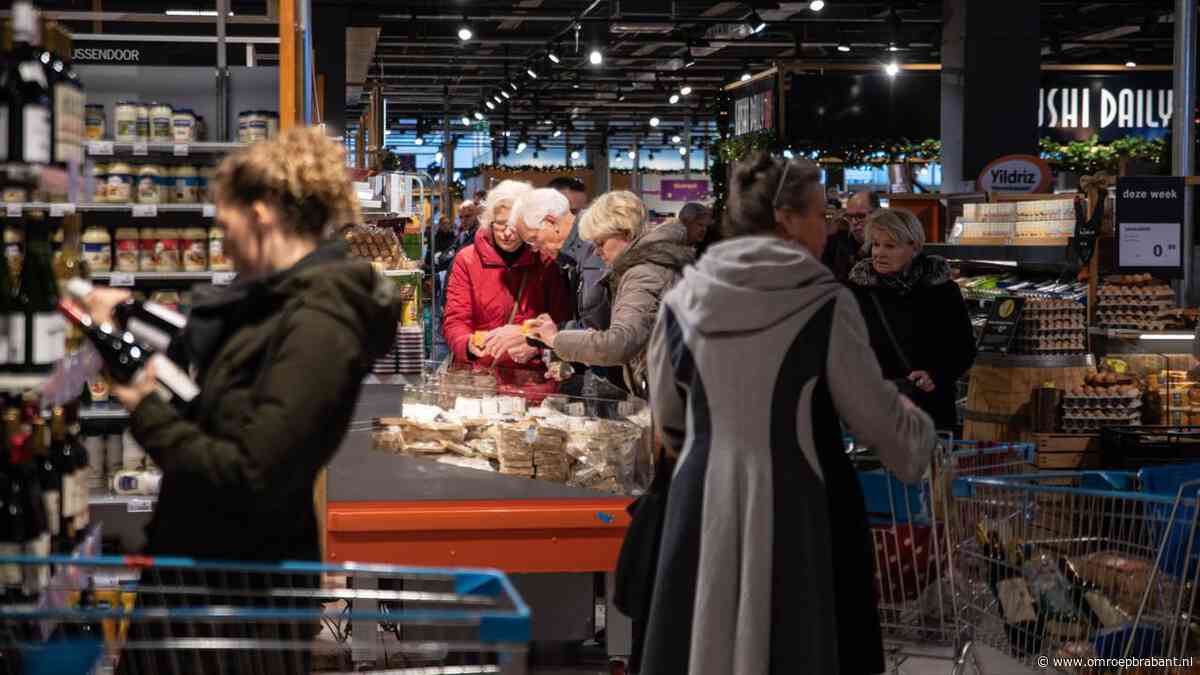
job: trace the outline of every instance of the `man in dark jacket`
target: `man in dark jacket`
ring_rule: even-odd
[[[849,199],[845,216],[849,226],[846,230],[840,230],[832,235],[827,242],[822,260],[839,282],[846,283],[855,264],[866,257],[864,250],[864,225],[866,218],[880,208],[880,198],[874,191],[861,191],[856,193]]]

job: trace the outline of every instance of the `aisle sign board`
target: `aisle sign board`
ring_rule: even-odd
[[[977,181],[977,189],[986,192],[1021,193],[1044,193],[1049,191],[1053,176],[1052,170],[1046,162],[1040,158],[1032,155],[1007,155],[994,160],[984,167]]]
[[[979,340],[978,351],[983,352],[1008,354],[1011,350],[1023,309],[1025,298],[1011,297],[1002,297],[994,300],[991,306],[987,320]]]
[[[777,130],[776,110],[775,77],[771,77],[750,83],[735,90],[733,105],[733,132],[735,136],[766,130]]]
[[[1119,273],[1151,273],[1159,276],[1181,278],[1183,274],[1183,236],[1185,181],[1183,177],[1145,177],[1118,177],[1116,196],[1116,266]]]

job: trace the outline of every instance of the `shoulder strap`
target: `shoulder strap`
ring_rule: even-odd
[[[906,355],[894,334],[889,321],[882,305],[875,292],[869,292],[870,297],[893,349],[897,355],[903,368],[907,372],[912,372],[913,370]]]
[[[526,270],[522,272],[522,276],[516,296],[514,299],[514,303],[506,324],[511,324],[515,318],[516,313],[518,312],[524,289],[530,272]]]

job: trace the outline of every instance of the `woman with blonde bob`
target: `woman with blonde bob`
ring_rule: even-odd
[[[694,260],[694,250],[688,246],[686,229],[676,221],[651,227],[647,223],[647,211],[641,199],[629,191],[613,191],[599,197],[583,215],[580,224],[580,236],[592,243],[597,253],[611,269],[602,281],[610,296],[612,309],[610,325],[607,330],[558,330],[554,323],[543,316],[532,332],[564,360],[598,366],[623,366],[626,385],[633,394],[644,397],[647,393],[645,352],[662,296],[678,281],[684,268]]]

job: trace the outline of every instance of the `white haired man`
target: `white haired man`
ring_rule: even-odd
[[[562,272],[568,288],[575,302],[574,319],[563,324],[562,329],[585,329],[608,330],[611,310],[609,298],[600,283],[608,269],[590,243],[580,237],[578,219],[571,209],[570,201],[557,190],[550,188],[532,190],[518,199],[512,210],[511,220],[523,240],[547,259],[555,262]]]

